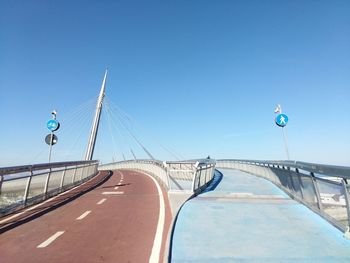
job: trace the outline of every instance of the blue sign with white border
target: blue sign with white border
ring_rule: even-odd
[[[58,121],[53,119],[52,119],[48,121],[47,124],[47,128],[52,132],[58,130],[60,125]]]
[[[283,127],[287,125],[288,121],[288,116],[284,114],[278,114],[276,117],[275,122],[278,126]]]

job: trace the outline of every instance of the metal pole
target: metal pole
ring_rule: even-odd
[[[310,174],[312,181],[315,193],[318,206],[321,211],[323,211],[323,206],[319,190],[317,183],[317,181],[313,172],[310,173]]]
[[[48,163],[52,162],[51,161],[52,148],[53,138],[53,132],[51,132],[50,144],[49,149],[49,154]]]
[[[28,205],[27,204],[27,202],[29,191],[30,186],[33,175],[33,171],[31,169],[30,173],[30,177],[29,175],[26,186],[24,195],[23,200],[24,206]]]
[[[67,168],[65,165],[64,169],[61,179],[60,186],[60,190],[62,190],[64,182],[65,175],[66,173]]]
[[[49,149],[49,154],[48,163],[52,162],[51,161],[52,150],[53,142],[54,132],[51,130],[50,144]],[[57,115],[57,111],[55,110],[53,110],[51,114],[52,114],[52,119],[55,120],[56,120]]]
[[[52,172],[52,168],[50,166],[49,171],[49,172],[46,179],[44,189],[44,193],[46,196],[49,186],[50,177]]]
[[[285,150],[287,155],[287,159],[289,162],[290,158],[289,151],[288,147],[287,136],[285,132],[284,131],[284,127],[282,127],[283,138],[284,140]]]

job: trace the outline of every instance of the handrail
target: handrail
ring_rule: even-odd
[[[97,174],[97,169],[99,162],[95,160],[96,161],[77,161],[65,162],[47,163],[30,165],[7,167],[0,168],[0,216],[8,214],[23,207],[37,203],[82,183],[83,182],[93,177]]]
[[[284,161],[256,160],[234,159],[224,159],[222,160],[217,160],[220,161],[224,161],[243,162],[260,164],[273,165],[278,165],[282,166],[295,168],[304,170],[315,173],[332,176],[339,177],[347,179],[350,179],[350,167],[342,166],[330,165],[311,163],[304,162],[298,161]]]
[[[350,167],[310,163],[295,161],[277,161],[255,160],[227,159],[217,160],[217,168],[232,168],[247,172],[264,178],[270,181],[286,192],[294,199],[302,203],[309,208],[320,215],[336,227],[345,233],[346,237],[350,237],[349,227],[350,225],[350,206],[349,191],[350,187],[347,180],[350,179]]]
[[[110,163],[104,164],[99,166],[99,170],[104,170],[127,169],[131,169],[143,171],[149,174],[159,181],[161,183],[168,189],[169,188],[169,184],[166,172],[166,168],[163,162],[158,160],[148,159],[139,159],[137,160],[128,160]]]
[[[179,190],[190,191],[194,193],[198,193],[212,180],[215,168],[215,160],[211,159],[190,160],[180,161],[167,161],[165,162],[157,160],[144,159],[142,160],[129,160],[100,165],[99,169],[119,169],[123,168],[134,169],[144,171],[153,176],[165,186],[167,190]]]
[[[215,160],[211,159],[198,160],[195,166],[196,168],[194,175],[192,187],[192,191],[195,193],[199,193],[200,192],[210,183],[213,178],[216,164]],[[197,186],[196,182],[198,182]]]
[[[0,175],[7,175],[29,171],[43,170],[45,169],[54,168],[58,168],[67,166],[71,166],[83,164],[91,164],[97,162],[99,162],[95,160],[91,160],[93,161],[80,161],[60,162],[44,163],[40,164],[28,165],[16,166],[4,167],[0,167]]]

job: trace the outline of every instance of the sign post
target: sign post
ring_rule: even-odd
[[[287,157],[288,160],[290,160],[287,138],[286,131],[285,133],[284,128],[287,124],[289,119],[287,115],[282,113],[282,110],[281,105],[278,104],[276,107],[275,112],[277,114],[275,118],[275,121],[276,125],[282,128],[282,132],[283,136],[284,144]]]
[[[50,164],[51,160],[52,150],[52,146],[57,143],[58,139],[56,135],[53,133],[56,131],[60,128],[60,124],[56,119],[57,112],[54,109],[52,112],[52,120],[51,118],[48,122],[47,120],[47,128],[52,132],[45,137],[45,141],[49,146],[49,154],[48,161]]]

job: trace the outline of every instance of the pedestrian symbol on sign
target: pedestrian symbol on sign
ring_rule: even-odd
[[[288,121],[288,116],[284,114],[278,114],[276,117],[275,121],[278,126],[283,127],[287,125]]]
[[[282,115],[280,118],[280,124],[286,124],[285,119]]]

